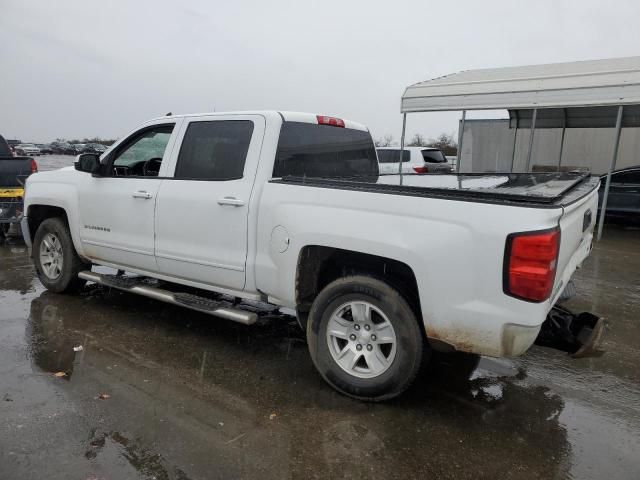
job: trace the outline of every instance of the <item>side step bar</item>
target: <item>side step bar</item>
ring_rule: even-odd
[[[79,278],[102,285],[133,293],[171,304],[184,307],[204,313],[247,325],[255,324],[258,318],[258,314],[226,306],[229,302],[214,300],[187,293],[173,292],[144,284],[144,277],[137,279],[136,278],[102,274],[90,271],[83,271],[78,274]]]

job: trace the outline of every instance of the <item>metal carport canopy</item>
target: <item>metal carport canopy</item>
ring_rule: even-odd
[[[640,104],[640,56],[622,58],[476,70],[465,71],[421,82],[407,87],[402,97],[401,113],[437,111],[519,109],[575,107]]]
[[[615,168],[622,126],[636,126],[637,108],[630,109],[630,115],[624,116],[624,105],[640,105],[640,56],[631,57],[491,69],[469,70],[418,83],[407,87],[401,99],[401,112],[403,116],[400,157],[404,148],[407,113],[462,110],[462,117],[457,148],[462,149],[466,110],[509,110],[510,117],[516,116],[515,128],[518,128],[517,112],[532,110],[529,125],[531,131],[527,156],[527,172],[529,168],[538,112],[541,111],[541,118],[550,128],[555,114],[549,109],[562,109],[562,122],[563,138],[571,108],[598,107],[593,112],[600,111],[599,116],[608,117],[607,107],[617,107],[611,166],[608,171],[601,210],[606,211],[612,172]],[[597,239],[601,239],[606,212],[599,217]],[[402,183],[402,162],[399,162],[400,183]],[[460,172],[461,157],[456,162],[458,174]],[[601,123],[602,119],[591,118],[592,122]],[[562,155],[562,139],[559,159]]]

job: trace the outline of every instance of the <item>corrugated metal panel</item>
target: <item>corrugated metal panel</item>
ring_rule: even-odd
[[[509,120],[488,119],[486,120],[466,120],[461,167],[462,172],[501,172],[510,171],[512,158],[514,163],[513,172],[522,172],[526,170],[526,162],[530,133],[530,129],[519,129],[514,139],[515,128],[509,128]],[[611,153],[614,136],[614,129],[612,125],[609,129],[597,128],[574,128],[566,132],[562,157],[562,167],[567,168],[575,167],[588,169],[595,174],[603,174],[607,172],[611,163]],[[561,137],[561,129],[542,129],[535,132],[531,164],[533,169],[541,167],[558,167]],[[624,128],[621,134],[620,147],[616,169],[624,168],[640,164],[640,128]]]
[[[513,109],[600,106],[640,103],[640,57],[623,58],[576,62],[466,71],[411,85],[405,90],[401,104],[401,112],[489,109]]]

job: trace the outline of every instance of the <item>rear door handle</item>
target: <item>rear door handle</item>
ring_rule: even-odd
[[[245,205],[245,201],[238,199],[234,197],[224,197],[218,199],[217,202],[220,205],[227,205],[231,206],[240,207]]]
[[[133,192],[132,197],[135,198],[150,199],[154,196],[152,194],[146,191],[141,190]]]

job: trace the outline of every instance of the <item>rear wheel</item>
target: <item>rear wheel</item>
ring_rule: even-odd
[[[380,401],[395,397],[408,388],[420,369],[422,354],[426,347],[420,327],[413,311],[405,299],[394,289],[382,281],[366,276],[353,276],[334,281],[322,290],[313,303],[307,325],[307,338],[311,356],[316,367],[324,379],[337,390],[352,397],[374,401]]]
[[[76,253],[68,227],[63,219],[56,217],[46,219],[41,223],[36,232],[33,245],[33,260],[39,279],[48,290],[58,293],[77,291],[87,282],[78,278],[78,273],[90,267]]]

